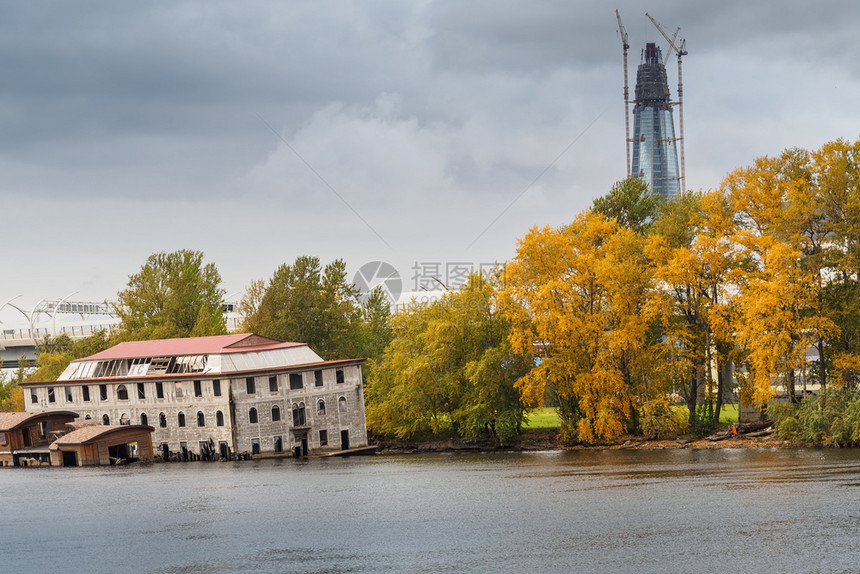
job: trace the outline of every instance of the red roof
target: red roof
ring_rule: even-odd
[[[96,354],[77,360],[80,361],[126,359],[153,357],[160,357],[215,354],[222,353],[267,350],[300,346],[304,346],[304,343],[283,342],[278,340],[245,333],[215,336],[128,342],[121,343]]]

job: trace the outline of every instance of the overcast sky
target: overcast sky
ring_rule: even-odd
[[[816,148],[835,138],[857,139],[860,95],[860,3],[787,0],[698,2],[682,1],[534,1],[212,2],[33,2],[0,4],[0,219],[3,241],[0,305],[13,296],[22,307],[77,292],[73,300],[112,299],[151,252],[184,248],[201,250],[218,266],[230,296],[302,254],[345,259],[352,273],[368,261],[389,261],[402,275],[405,290],[414,285],[414,262],[484,264],[512,258],[518,239],[532,226],[563,225],[625,175],[622,51],[614,10],[618,6],[630,39],[631,92],[644,43],[666,44],[645,16],[645,10],[687,42],[684,72],[687,189],[714,188],[728,171],[789,147]],[[669,84],[677,99],[677,65],[669,58]],[[0,320],[15,321],[6,308]]]

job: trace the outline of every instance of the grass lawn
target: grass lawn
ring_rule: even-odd
[[[526,429],[551,429],[560,427],[560,419],[556,408],[552,407],[535,409],[528,414],[527,421],[522,427]]]
[[[551,429],[560,427],[560,420],[556,408],[552,407],[535,409],[527,416],[528,420],[522,427],[526,429]],[[720,425],[728,425],[738,421],[738,408],[737,404],[726,404],[721,408]],[[685,405],[681,405],[677,408],[687,414],[687,408]]]

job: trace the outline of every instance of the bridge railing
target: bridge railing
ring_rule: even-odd
[[[25,328],[20,329],[0,329],[0,340],[13,341],[33,341],[40,340],[51,334],[51,329],[47,328],[37,328],[33,329]],[[87,337],[103,330],[109,333],[116,329],[116,325],[112,324],[102,324],[100,325],[94,325],[64,326],[58,329],[58,334],[65,334],[74,339]]]

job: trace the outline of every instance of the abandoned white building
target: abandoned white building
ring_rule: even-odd
[[[325,361],[305,344],[284,342],[252,334],[231,335],[121,343],[102,352],[72,362],[55,382],[24,383],[26,411],[75,410],[82,418],[99,420],[104,424],[154,426],[153,443],[158,453],[166,458],[171,454],[228,457],[235,453],[281,453],[307,454],[310,449],[346,449],[367,446],[361,359]]]

